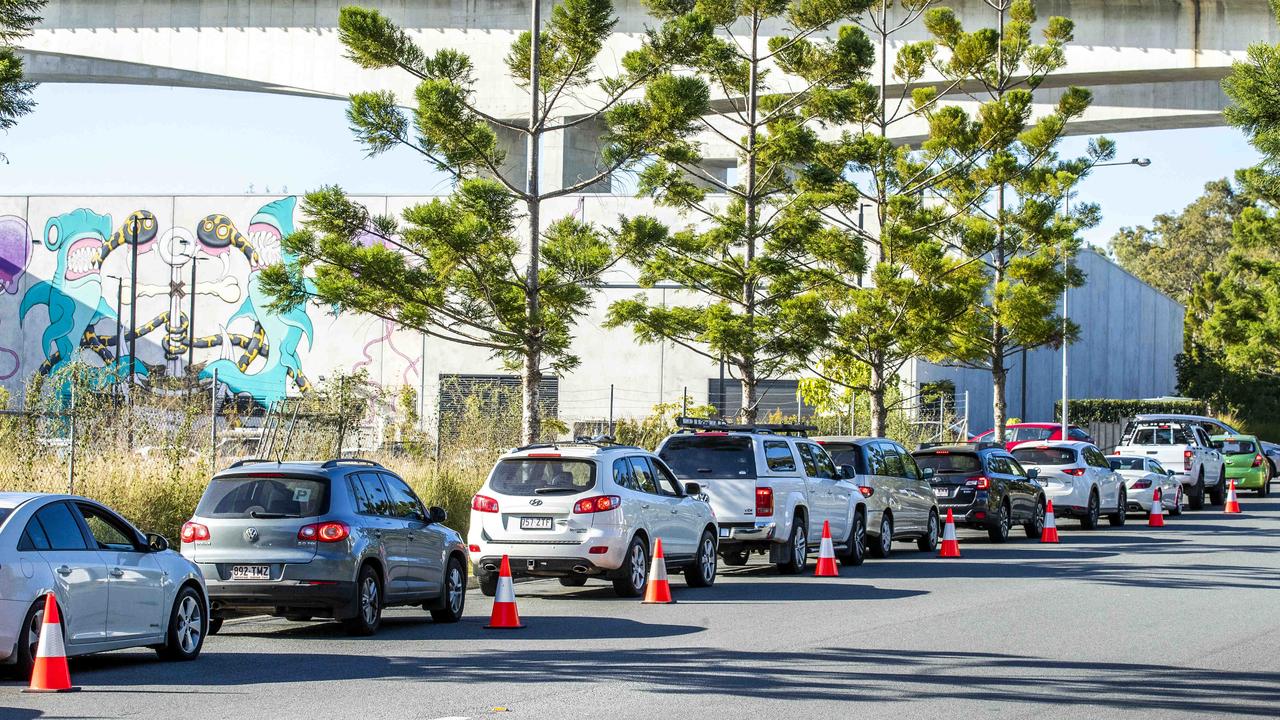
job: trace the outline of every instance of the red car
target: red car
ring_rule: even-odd
[[[1006,449],[1010,450],[1022,443],[1034,441],[1053,441],[1062,439],[1061,423],[1042,423],[1019,423],[1006,425]],[[1069,440],[1093,443],[1090,435],[1075,425],[1069,425]],[[993,439],[994,430],[989,430],[972,438],[973,442],[989,441]]]

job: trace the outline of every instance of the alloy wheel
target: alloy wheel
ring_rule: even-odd
[[[464,586],[462,580],[461,571],[456,565],[451,567],[448,576],[448,600],[450,609],[456,614],[461,612],[464,595]]]
[[[27,628],[28,634],[29,657],[35,659],[38,647],[40,630],[43,623],[44,612],[43,607],[34,614],[31,625]]]
[[[709,584],[715,578],[716,566],[717,559],[714,547],[711,538],[704,536],[701,554],[701,569],[703,580]]]
[[[638,590],[645,586],[647,571],[645,564],[645,552],[643,547],[638,543],[633,546],[631,561],[631,580],[634,588]]]
[[[178,609],[176,634],[179,645],[184,653],[193,653],[199,646],[203,631],[203,617],[199,604],[193,596],[189,594],[182,598]]]
[[[378,606],[379,602],[377,582],[371,575],[365,579],[361,594],[361,613],[366,624],[371,627],[376,623],[378,615]]]
[[[797,567],[803,567],[807,562],[807,533],[797,525],[797,529],[795,533],[793,547],[793,558]],[[799,517],[795,522],[799,523]]]
[[[887,555],[892,550],[892,525],[887,517],[882,518],[880,530],[880,541],[882,553]]]

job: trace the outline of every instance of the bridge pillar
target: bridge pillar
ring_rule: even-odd
[[[605,122],[597,117],[566,129],[544,135],[540,152],[540,190],[544,192],[565,188],[594,177],[604,170],[600,139],[606,130]],[[519,132],[495,126],[499,144],[506,154],[499,172],[514,186],[525,190],[527,182],[527,136]],[[599,180],[577,191],[584,194],[607,194],[611,192],[611,178],[607,175]],[[554,118],[550,123],[557,124],[574,118]]]

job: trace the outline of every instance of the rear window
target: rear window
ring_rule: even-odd
[[[491,475],[490,486],[495,493],[518,496],[529,496],[549,494],[575,494],[594,488],[596,479],[595,462],[583,459],[556,459],[514,458],[500,461]]]
[[[853,467],[856,474],[863,475],[869,474],[866,461],[859,446],[849,443],[822,443],[825,450],[837,466],[848,465]]]
[[[1068,465],[1077,463],[1076,451],[1068,448],[1036,448],[1018,447],[1011,452],[1019,462],[1025,465]]]
[[[1128,427],[1122,444],[1147,445],[1186,445],[1192,443],[1191,433],[1188,429],[1180,425],[1166,424],[1144,424]]]
[[[1048,440],[1055,430],[1047,428],[1033,427],[1020,427],[1018,428],[1013,428],[1010,434],[1007,428],[1006,435],[1007,440],[1021,442],[1025,441]]]
[[[244,475],[219,477],[213,479],[196,508],[196,515],[211,518],[250,518],[263,519],[309,517],[323,514],[328,511],[328,480],[324,478]]]
[[[1232,455],[1243,454],[1254,454],[1257,452],[1255,444],[1251,441],[1245,440],[1223,440],[1221,441],[1213,441],[1213,446],[1224,454]]]
[[[751,438],[743,436],[677,436],[669,440],[659,455],[679,477],[690,478],[708,477],[715,478],[756,478],[756,472]]]
[[[1110,465],[1113,470],[1128,470],[1141,471],[1145,470],[1145,463],[1143,458],[1119,458],[1113,457],[1108,459]]]
[[[922,470],[932,469],[937,474],[953,474],[979,472],[983,470],[982,462],[976,454],[970,453],[935,453],[914,454],[915,460]]]

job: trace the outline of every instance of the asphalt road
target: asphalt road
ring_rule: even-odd
[[[0,717],[331,718],[734,718],[1129,718],[1280,717],[1280,500],[1247,497],[1243,516],[1211,511],[1170,518],[1164,529],[1149,529],[1135,515],[1127,527],[1086,532],[1064,519],[1062,545],[1044,545],[1021,538],[999,547],[977,532],[960,531],[963,559],[940,560],[898,543],[893,557],[842,570],[840,578],[781,577],[764,564],[726,570],[710,590],[692,590],[673,580],[677,606],[650,606],[616,598],[604,583],[569,590],[550,580],[516,586],[525,630],[485,631],[490,603],[475,591],[469,595],[466,621],[436,627],[421,610],[393,610],[375,638],[347,638],[336,624],[253,619],[229,623],[194,664],[160,663],[150,651],[118,652],[71,661],[72,679],[84,691],[65,695],[20,695],[17,682],[0,683]]]

